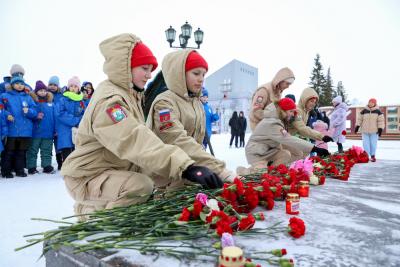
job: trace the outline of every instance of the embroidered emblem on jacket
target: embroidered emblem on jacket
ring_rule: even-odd
[[[161,132],[162,132],[167,129],[171,128],[173,126],[173,122],[169,122],[162,124],[159,129],[160,131]]]
[[[114,123],[117,123],[121,121],[127,117],[127,116],[125,112],[121,107],[119,104],[116,104],[112,107],[107,109],[106,111],[107,113],[110,117]]]
[[[170,119],[170,110],[168,109],[163,109],[159,111],[159,119],[162,124],[162,122],[166,122],[170,121],[171,117]]]

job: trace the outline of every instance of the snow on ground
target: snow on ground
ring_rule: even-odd
[[[37,260],[41,254],[42,245],[36,245],[32,247],[15,253],[13,249],[25,244],[24,235],[51,229],[55,227],[54,223],[31,221],[30,218],[43,218],[58,219],[73,214],[73,202],[66,190],[61,176],[58,172],[52,175],[44,174],[37,174],[26,178],[0,179],[0,230],[0,267],[45,266],[44,258]],[[235,170],[238,165],[247,166],[243,148],[229,148],[230,134],[213,135],[211,140],[216,156],[226,161],[228,168]],[[400,141],[379,141],[377,153],[377,166],[380,159],[400,160]],[[383,197],[379,198],[380,194],[378,194],[368,202],[363,201],[364,205],[383,211],[396,210],[395,214],[399,214],[395,207],[396,203],[385,207]],[[297,253],[303,250],[314,250],[318,254],[318,249],[309,247],[301,241],[291,242],[294,247],[286,247]],[[361,189],[372,192],[387,192],[391,185],[377,184],[372,186],[366,185]],[[354,145],[362,146],[362,141],[348,140],[344,145],[345,149]],[[359,232],[367,232],[371,229],[366,225],[359,225]],[[394,239],[399,239],[400,228],[391,233]],[[399,251],[399,246],[387,246],[388,251]],[[346,225],[357,227],[357,223],[347,219]],[[346,196],[349,200],[360,201],[359,196]],[[337,146],[330,144],[329,149],[334,152]],[[314,222],[318,218],[312,218],[312,213],[307,219]],[[277,203],[277,210],[282,208],[283,203]],[[394,215],[391,222],[399,223]],[[337,187],[346,186],[346,184],[338,184]],[[306,235],[305,240],[311,238]],[[386,255],[377,255],[381,258]],[[337,237],[338,242],[342,237]],[[54,161],[53,166],[57,166]],[[312,197],[307,201],[312,201]]]

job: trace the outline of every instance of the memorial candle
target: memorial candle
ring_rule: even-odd
[[[286,213],[288,214],[295,215],[299,214],[299,208],[300,202],[299,195],[296,193],[288,193],[286,199]]]
[[[299,184],[298,189],[298,193],[300,197],[308,197],[309,195],[309,182],[307,181],[300,181]]]

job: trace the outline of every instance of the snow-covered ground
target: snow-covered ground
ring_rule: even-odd
[[[22,235],[35,233],[51,229],[56,226],[52,223],[32,221],[29,219],[34,217],[44,218],[59,219],[65,216],[71,215],[73,211],[72,207],[73,203],[65,189],[63,181],[59,173],[51,175],[45,174],[37,174],[26,178],[0,179],[0,261],[0,267],[39,266],[45,266],[44,258],[37,260],[41,253],[41,245],[36,245],[32,247],[18,252],[14,252],[14,248],[24,245],[25,241]],[[234,170],[238,165],[247,166],[243,148],[229,148],[229,143],[230,135],[224,134],[222,135],[213,135],[211,140],[217,157],[226,161],[228,168]],[[379,164],[379,160],[383,159],[394,160],[400,160],[400,141],[379,141],[378,145],[377,156],[378,161],[373,164]],[[348,140],[344,145],[345,149],[354,145],[362,146],[361,141]],[[336,146],[331,144],[329,147],[331,151],[336,151]],[[380,209],[384,212],[382,205],[376,208]],[[398,172],[395,176],[400,177]],[[396,232],[399,236],[400,230]],[[308,218],[312,218],[311,213]],[[379,188],[373,187],[379,191]],[[57,166],[54,162],[53,166]]]

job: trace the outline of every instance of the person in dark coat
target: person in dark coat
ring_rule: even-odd
[[[322,111],[321,113],[321,117],[320,121],[321,120],[327,124],[328,126],[328,130],[330,126],[330,120],[328,116],[326,115],[326,111]]]
[[[233,139],[235,139],[235,147],[238,148],[239,127],[239,120],[238,116],[237,111],[234,111],[232,116],[229,121],[229,126],[231,127],[231,131],[230,148],[232,145]]]
[[[239,116],[239,131],[240,143],[240,147],[244,147],[245,145],[245,136],[247,125],[247,121],[244,115],[244,112],[242,111],[240,111]]]

